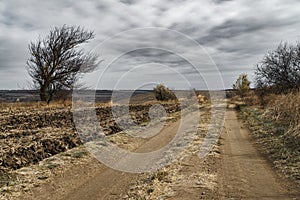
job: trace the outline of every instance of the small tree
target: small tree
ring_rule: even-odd
[[[154,92],[156,99],[160,101],[175,100],[177,99],[175,95],[169,88],[162,84],[157,85],[154,89]]]
[[[243,97],[247,95],[250,89],[250,81],[248,79],[246,74],[241,74],[237,79],[235,84],[233,84],[233,89],[234,89],[238,91],[239,95]]]
[[[296,46],[288,45],[287,43],[283,43],[278,46],[276,50],[269,52],[263,59],[261,63],[257,65],[257,68],[255,72],[256,86],[260,89],[266,88],[270,91],[277,93],[286,93],[292,90],[298,89],[300,86],[300,46],[299,42]]]
[[[83,49],[78,49],[79,45],[87,42],[94,37],[93,32],[84,30],[82,27],[68,26],[65,25],[61,27],[56,27],[43,39],[39,38],[36,42],[31,42],[29,45],[30,57],[27,62],[27,70],[33,81],[33,86],[39,90],[40,100],[49,103],[58,92],[59,91],[72,89],[74,83],[77,79],[80,73],[90,72],[93,71],[98,64],[98,57],[90,53],[84,53]]]

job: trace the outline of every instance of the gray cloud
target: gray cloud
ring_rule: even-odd
[[[17,88],[16,84],[23,85],[30,80],[26,72],[25,65],[28,54],[27,46],[30,41],[37,39],[39,35],[45,36],[51,28],[65,24],[72,25],[80,25],[95,31],[96,37],[91,43],[85,46],[88,49],[94,47],[108,38],[122,31],[134,28],[153,27],[168,28],[185,34],[201,44],[211,56],[220,69],[223,76],[226,88],[230,86],[239,73],[245,72],[252,76],[254,66],[263,56],[268,51],[274,48],[282,41],[294,42],[299,39],[300,26],[300,2],[296,0],[289,0],[285,1],[277,0],[252,1],[248,0],[157,0],[150,1],[146,0],[129,0],[111,1],[85,0],[81,1],[63,0],[44,1],[36,0],[21,1],[13,0],[5,0],[0,2],[0,89]],[[109,77],[116,77],[136,65],[151,61],[169,66],[190,78],[193,83],[201,84],[195,78],[188,62],[169,52],[159,50],[151,51],[146,49],[131,52],[118,61],[110,73]],[[205,60],[204,55],[199,55],[196,49],[190,48],[189,44],[174,38],[163,37],[150,33],[142,35],[145,39],[143,42],[146,47],[151,39],[182,50],[182,55],[189,57],[195,57],[199,56],[199,60]],[[135,47],[135,35],[117,40],[114,45],[105,50],[110,52],[111,56],[117,56],[126,49]],[[211,73],[210,65],[202,64],[202,73]],[[143,79],[151,71],[139,74],[136,79]],[[158,70],[157,74],[165,79],[172,79]],[[174,88],[179,87],[181,82],[174,81]],[[107,81],[106,88],[112,87],[111,81]],[[98,78],[94,74],[94,79]]]
[[[213,0],[215,3],[220,4],[225,3],[229,1],[233,1],[231,0]]]

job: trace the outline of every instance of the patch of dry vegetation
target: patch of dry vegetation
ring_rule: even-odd
[[[267,103],[264,109],[257,106],[255,107],[243,107],[241,114],[246,121],[253,134],[257,139],[257,140],[271,158],[277,168],[289,177],[299,182],[300,182],[300,92],[296,93],[292,93],[284,95],[270,95],[266,97]]]
[[[300,124],[300,92],[298,93],[292,93],[285,95],[271,95],[269,98],[269,102],[266,108],[266,114],[271,117],[272,117],[272,119],[282,124],[286,124],[293,128]]]

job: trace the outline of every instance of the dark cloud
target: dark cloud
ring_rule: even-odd
[[[227,2],[232,1],[234,0],[214,0],[212,1],[218,4],[226,3]]]
[[[206,36],[200,39],[200,42],[206,43],[213,42],[220,39],[231,39],[238,36],[243,35],[245,34],[250,35],[257,33],[261,31],[271,31],[275,32],[280,31],[287,28],[287,29],[291,26],[296,26],[300,21],[298,20],[292,19],[288,21],[280,21],[275,18],[268,19],[250,18],[246,18],[241,20],[239,19],[231,19],[227,21],[226,21],[220,25],[213,27],[210,30]]]
[[[184,74],[187,72],[186,69],[188,69],[192,68],[191,64],[186,60],[178,55],[177,55],[172,52],[160,49],[146,48],[144,49],[138,49],[127,53],[119,58],[113,63],[111,65],[111,71],[115,72],[126,71],[130,70],[132,67],[140,65],[145,65],[150,63],[155,64],[159,64],[163,65],[177,69]],[[189,73],[192,70],[188,70]],[[124,67],[119,67],[122,66]]]
[[[130,5],[131,5],[137,2],[136,0],[121,0],[119,1],[125,4]]]

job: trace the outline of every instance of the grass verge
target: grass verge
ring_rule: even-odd
[[[265,114],[264,110],[256,107],[244,106],[240,108],[239,116],[244,119],[253,136],[261,148],[262,146],[263,154],[267,155],[269,159],[273,162],[274,166],[286,176],[299,183],[300,183],[300,146],[299,141],[294,138],[292,134],[287,134],[290,126],[275,121],[267,115]]]

